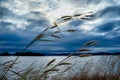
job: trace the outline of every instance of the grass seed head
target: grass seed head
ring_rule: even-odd
[[[47,65],[48,66],[53,63],[56,59],[54,59],[50,61]]]

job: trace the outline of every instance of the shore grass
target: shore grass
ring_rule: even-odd
[[[120,56],[101,56],[101,57],[98,61],[97,59],[97,63],[94,63],[92,58],[85,62],[84,65],[79,66],[81,67],[76,67],[76,69],[80,70],[76,73],[72,74],[74,70],[73,69],[72,67],[75,65],[79,65],[78,63],[74,64],[68,60],[67,62],[68,57],[74,58],[73,57],[69,56],[64,59],[66,60],[63,60],[57,63],[58,64],[52,64],[54,63],[56,59],[53,59],[47,63],[46,62],[46,67],[38,69],[35,68],[34,63],[36,62],[33,62],[30,66],[29,65],[26,69],[18,71],[15,70],[15,67],[12,67],[9,71],[9,73],[13,73],[9,75],[9,74],[5,76],[6,77],[2,80],[120,80]],[[9,67],[10,63],[12,63],[12,60],[10,61],[8,61],[2,64],[0,64],[0,72],[1,72],[0,74],[5,72],[3,71],[6,71],[7,67]],[[15,65],[17,65],[21,62],[16,62]],[[67,61],[65,62],[62,61]],[[84,58],[83,56],[82,58]],[[73,60],[74,62],[74,59]]]
[[[79,71],[78,73],[70,76],[71,73],[69,72],[72,71],[72,67],[74,67],[74,65],[79,65],[77,64],[72,65],[74,64],[69,60],[73,60],[77,58],[81,58],[93,56],[90,54],[82,54],[78,56],[73,56],[73,54],[71,54],[65,57],[65,58],[61,60],[57,63],[53,64],[56,60],[57,59],[53,59],[48,62],[46,62],[46,66],[43,68],[42,69],[40,65],[40,69],[36,69],[33,65],[35,63],[33,63],[27,68],[23,70],[17,71],[14,66],[15,65],[19,64],[18,62],[19,56],[14,60],[8,61],[1,64],[0,65],[0,80],[120,80],[120,56],[105,56],[96,62],[96,64],[95,65],[92,61],[94,60],[88,60],[84,65],[77,67]],[[91,13],[92,12],[89,12],[85,14],[77,14],[70,16],[62,16],[59,21],[55,21],[54,23],[55,24],[50,27],[48,27],[44,30],[38,35],[24,48],[23,52],[25,52],[31,45],[37,41],[44,41],[53,42],[53,40],[44,39],[48,36],[57,39],[61,39],[61,36],[58,35],[58,33],[67,32],[74,32],[77,30],[68,29],[70,30],[61,31],[58,26],[60,24],[71,20],[77,17],[78,17],[83,20],[89,20],[89,18],[93,16]],[[84,44],[82,48],[81,48],[76,52],[88,52],[92,50],[86,48],[86,47],[91,46],[95,46],[98,42],[94,40],[92,41],[90,41]],[[57,28],[57,31],[50,33],[47,32],[50,30],[55,28]],[[8,74],[8,73],[12,73],[13,74]],[[65,74],[68,73],[67,75]],[[68,74],[69,76],[67,76]]]

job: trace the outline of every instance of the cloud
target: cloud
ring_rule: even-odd
[[[45,16],[45,15],[40,12],[36,11],[32,11],[27,14],[23,16],[27,17],[26,18],[26,21],[30,24],[26,26],[27,31],[28,29],[32,29],[36,27],[43,28],[43,27],[47,27],[49,25],[49,21],[48,20]]]
[[[120,6],[111,6],[107,7],[104,9],[98,12],[98,17],[102,17],[106,16],[106,18],[110,18],[108,19],[115,17],[119,17],[120,15]]]
[[[75,29],[77,31],[73,33],[62,33],[62,35],[67,39],[61,39],[59,40],[55,39],[58,43],[37,42],[33,45],[31,46],[29,50],[36,51],[46,51],[46,47],[49,51],[58,51],[63,50],[67,51],[74,50],[74,51],[81,47],[84,43],[90,40],[97,40],[101,42],[95,47],[97,48],[102,48],[100,49],[107,47],[109,51],[115,49],[116,47],[120,47],[120,41],[119,43],[120,34],[119,36],[120,31],[120,27],[119,29],[120,23],[120,8],[116,0],[106,0],[108,1],[102,0],[48,0],[50,1],[42,0],[37,0],[39,1],[33,0],[18,0],[20,1],[12,0],[2,0],[0,8],[0,40],[1,38],[0,45],[3,51],[18,51],[23,50],[20,48],[23,48],[38,34],[44,29],[49,26],[56,20],[60,18],[61,16],[70,15],[81,13],[85,13],[91,11],[96,15],[89,21],[85,21],[77,19],[75,21],[75,19],[69,22],[59,26],[61,30],[71,29]],[[54,39],[50,37],[49,37],[48,39]],[[108,48],[112,46],[114,48]],[[4,43],[2,42],[5,41]]]
[[[9,33],[10,32],[7,33],[6,31],[5,33],[1,33],[0,36],[0,41],[19,41],[23,40],[23,37],[17,34]]]
[[[8,26],[13,24],[9,22],[8,22],[0,22],[0,25],[3,26]]]
[[[114,38],[118,38],[120,35],[119,34],[120,30],[119,29],[120,23],[120,19],[119,14],[120,16],[120,10],[119,12],[120,7],[116,5],[112,6],[114,5],[110,6],[108,6],[102,10],[98,11],[95,18],[97,18],[94,20],[99,19],[97,20],[101,19],[101,22],[97,23],[97,26],[95,23],[95,28],[93,30],[94,35],[95,34],[99,34],[105,37],[106,38],[113,39],[114,41]]]
[[[117,27],[120,26],[120,20],[113,20],[115,21],[110,21],[101,25],[97,26],[96,30],[98,31],[96,32],[108,32],[113,30]]]
[[[120,48],[120,47],[93,47],[95,48],[91,48],[92,52],[96,53],[99,52],[111,52],[109,53],[115,52],[119,52]]]
[[[28,29],[26,30],[33,29],[36,27],[43,28],[43,27],[47,27],[48,25],[48,24],[47,20],[43,19],[44,20],[40,19],[38,20],[32,19],[28,19],[27,21],[31,23],[25,27]]]
[[[83,24],[83,21],[81,20],[73,20],[75,21],[71,21],[71,22],[67,24],[70,26],[78,27],[79,26]]]
[[[13,17],[15,16],[16,14],[14,14],[13,12],[8,9],[10,9],[0,6],[0,18],[3,18],[3,17],[11,17],[12,15]],[[15,15],[13,16],[13,15]]]
[[[99,4],[99,3],[103,1],[101,0],[94,0],[96,1],[92,0],[66,0],[70,3],[74,3],[76,5],[81,4],[82,6],[86,4],[86,5],[89,4],[87,5],[94,4]]]
[[[43,13],[39,11],[31,11],[23,15],[24,19],[37,19],[35,20],[40,19],[46,19],[45,15],[46,16],[44,13]]]

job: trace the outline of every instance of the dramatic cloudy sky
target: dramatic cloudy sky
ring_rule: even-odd
[[[84,13],[92,11],[94,15],[94,19],[93,17],[90,21],[84,21],[79,19],[75,19],[71,21],[64,24],[60,25],[60,29],[63,30],[69,29],[73,29],[77,30],[76,32],[72,33],[61,33],[64,37],[61,39],[57,39],[49,37],[49,38],[57,42],[39,42],[41,41],[34,43],[30,48],[29,46],[28,51],[39,51],[37,52],[44,51],[74,51],[79,49],[82,45],[84,43],[91,40],[98,40],[99,44],[96,46],[91,48],[93,52],[102,52],[104,51],[109,52],[113,52],[120,51],[120,0],[0,0],[0,52],[4,52],[6,51],[11,52],[22,51],[33,38],[43,30],[47,27],[51,25],[54,21],[60,18],[61,16],[78,14],[80,13]]]

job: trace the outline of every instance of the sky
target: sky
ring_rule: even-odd
[[[63,37],[60,39],[49,37],[47,39],[53,40],[56,42],[47,42],[37,41],[27,49],[27,51],[38,52],[47,52],[72,51],[76,51],[80,48],[81,48],[83,44],[89,41],[93,40],[97,40],[99,44],[95,45],[97,46],[87,47],[90,48],[92,52],[116,52],[120,51],[120,4],[120,0],[0,0],[0,52],[20,52],[30,43],[32,39],[46,28],[50,26],[58,19],[63,16],[79,14],[87,13],[92,11],[94,15],[94,17],[88,21],[77,18],[63,24],[59,25],[60,30],[63,31],[69,29],[73,29],[77,31],[73,33],[62,32],[64,33],[58,35]],[[48,32],[51,32],[56,30],[58,29],[54,29],[50,31]]]

